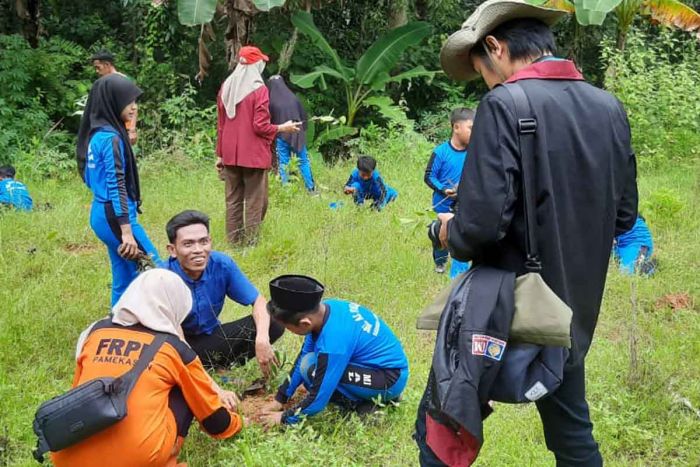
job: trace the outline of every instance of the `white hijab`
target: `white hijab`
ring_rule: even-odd
[[[240,102],[247,96],[265,84],[262,75],[266,62],[262,60],[250,65],[246,64],[243,58],[241,59],[234,70],[224,82],[222,86],[221,97],[228,118],[233,119],[236,115],[236,106]]]
[[[141,274],[131,283],[112,310],[112,323],[127,326],[138,324],[155,331],[177,335],[184,343],[185,339],[181,324],[190,312],[192,305],[192,298],[191,291],[178,275],[168,270],[162,269],[151,269]],[[82,351],[83,346],[94,324],[93,322],[79,337],[76,352],[76,360]]]

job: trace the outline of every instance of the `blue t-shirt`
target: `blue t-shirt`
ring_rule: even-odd
[[[467,157],[467,153],[466,149],[462,150],[455,149],[448,140],[436,148],[430,158],[426,168],[424,179],[425,183],[434,191],[432,200],[433,206],[433,210],[437,213],[445,213],[449,212],[451,207],[454,203],[454,199],[447,197],[444,193],[444,189],[454,189],[459,184]]]
[[[176,258],[170,257],[167,261],[161,262],[159,266],[177,273],[191,289],[193,301],[192,309],[182,325],[185,335],[211,334],[220,323],[218,318],[223,308],[226,296],[238,303],[245,306],[252,305],[259,295],[258,291],[236,264],[232,258],[220,252],[212,251],[205,269],[202,275],[198,280],[194,280],[185,273]]]
[[[347,366],[352,364],[368,368],[383,369],[408,369],[408,361],[400,342],[393,332],[383,320],[367,308],[345,300],[331,299],[323,301],[327,307],[326,320],[319,334],[309,334],[305,336],[303,345],[289,378],[279,389],[278,394],[283,400],[291,397],[303,380],[300,369],[300,361],[306,353],[313,352],[317,355],[317,364],[311,389],[308,395],[294,410],[308,416],[316,414],[325,408],[338,385]],[[298,415],[287,411],[283,418],[284,423],[291,424],[296,423],[299,419]]]
[[[33,206],[33,202],[26,186],[22,183],[10,178],[6,178],[0,181],[0,204],[5,204],[10,205],[19,210],[26,211],[31,211]]]

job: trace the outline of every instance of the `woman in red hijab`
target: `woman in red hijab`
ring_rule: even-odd
[[[278,133],[294,133],[299,131],[302,122],[288,121],[279,125],[272,124],[270,120],[268,88],[263,83],[262,72],[269,58],[256,47],[246,46],[241,48],[237,66],[221,87],[217,100],[218,118],[217,159],[216,166],[225,182],[227,239],[232,243],[248,242],[253,244],[257,237],[258,229],[265,215],[268,201],[268,171],[271,167],[271,144]]]

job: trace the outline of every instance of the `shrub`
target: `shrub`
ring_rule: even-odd
[[[664,159],[673,158],[687,159],[697,157],[700,152],[700,54],[694,40],[664,30],[657,36],[651,36],[635,31],[629,35],[625,51],[615,51],[610,41],[604,45],[604,54],[609,64],[605,84],[625,105],[633,133],[633,143],[642,165],[654,165]]]
[[[13,162],[19,153],[23,152],[24,158],[41,146],[40,140],[49,132],[53,121],[61,121],[72,114],[75,109],[75,102],[89,90],[89,81],[82,78],[85,67],[85,50],[73,43],[57,38],[41,41],[38,48],[32,49],[23,37],[15,35],[7,36],[0,35],[0,128],[0,163]]]

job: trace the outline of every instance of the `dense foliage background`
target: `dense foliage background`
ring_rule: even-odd
[[[200,28],[179,24],[176,1],[117,0],[105,1],[89,0],[78,2],[23,0],[0,4],[0,163],[12,162],[29,171],[57,177],[70,171],[80,107],[95,76],[87,57],[104,47],[116,54],[118,69],[134,79],[145,91],[141,103],[139,152],[149,157],[174,145],[195,158],[210,157],[214,123],[213,105],[218,88],[228,72],[226,31],[229,22],[225,14],[217,14],[211,24],[214,37],[205,43],[210,55],[205,79],[198,81]],[[640,18],[624,52],[615,48],[616,18],[610,14],[603,26],[582,28],[571,18],[560,23],[556,30],[561,55],[574,58],[590,81],[615,91],[630,109],[631,119],[641,125],[635,136],[641,150],[663,158],[669,136],[661,137],[655,133],[669,129],[684,148],[680,156],[686,156],[697,144],[698,116],[698,42],[688,33],[664,31]],[[250,26],[250,39],[272,57],[267,73],[282,71],[285,76],[304,73],[327,60],[305,35],[296,33],[290,18],[295,11],[309,7],[319,30],[343,60],[351,64],[380,36],[405,21],[422,20],[432,24],[433,34],[403,54],[395,73],[420,65],[429,70],[439,70],[439,50],[444,39],[455,30],[479,2],[474,0],[360,0],[338,1],[290,2],[284,7],[255,15]],[[417,129],[433,140],[445,137],[447,112],[456,105],[475,104],[485,91],[482,83],[455,83],[439,73],[433,79],[421,78],[389,84],[385,93],[415,121]],[[343,93],[312,88],[301,93],[311,115],[343,115]],[[387,120],[370,107],[359,114],[356,126],[365,127],[371,122],[387,127]]]

